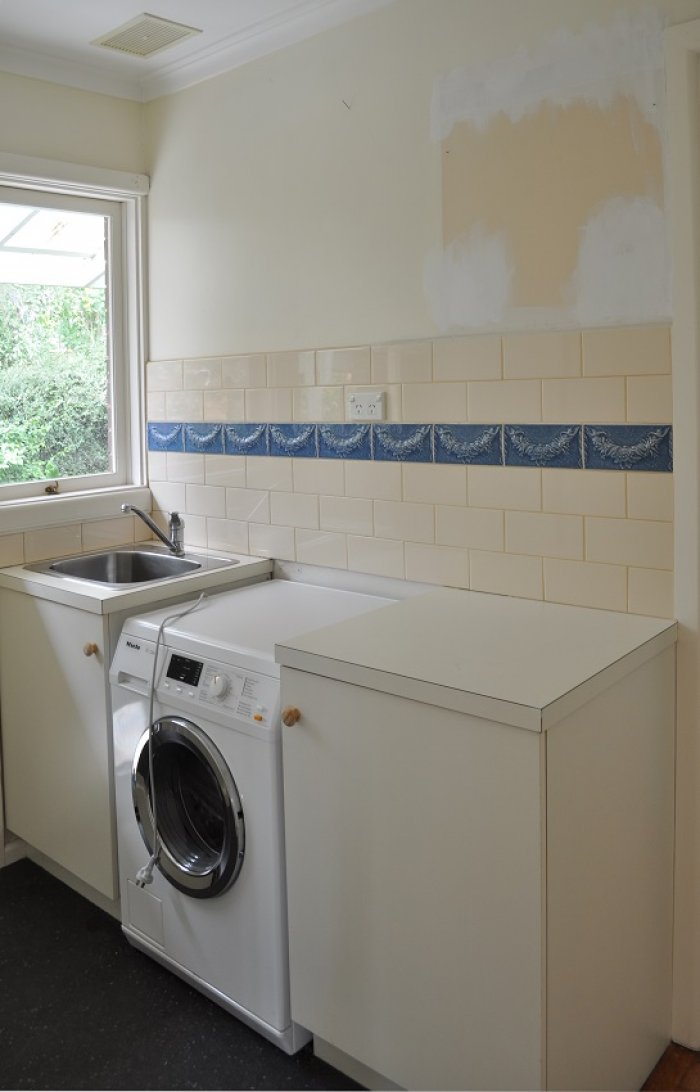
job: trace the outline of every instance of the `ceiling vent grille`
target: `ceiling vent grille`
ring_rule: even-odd
[[[90,44],[112,49],[122,53],[137,57],[147,58],[194,35],[202,33],[200,29],[181,24],[150,14],[145,13],[127,23],[93,41]]]

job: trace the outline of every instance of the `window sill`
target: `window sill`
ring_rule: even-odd
[[[122,503],[131,503],[150,511],[151,505],[151,491],[145,486],[123,486],[88,492],[59,494],[44,497],[0,502],[0,534],[8,534],[45,528],[119,517]]]

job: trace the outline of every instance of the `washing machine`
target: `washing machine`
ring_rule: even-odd
[[[128,941],[182,977],[288,1053],[294,1053],[311,1037],[290,1016],[283,812],[279,669],[273,658],[275,642],[385,606],[391,599],[283,580],[273,580],[130,618],[125,622],[111,667],[116,805],[122,926]]]

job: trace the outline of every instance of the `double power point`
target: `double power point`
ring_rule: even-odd
[[[357,421],[382,421],[385,417],[385,392],[369,391],[357,391],[347,395],[346,408],[346,415],[348,420]]]

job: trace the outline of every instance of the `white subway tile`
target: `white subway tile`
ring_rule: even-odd
[[[452,505],[465,505],[467,497],[467,470],[465,466],[412,463],[404,463],[402,468],[403,480],[403,500],[413,502]]]
[[[347,539],[348,553],[348,566],[351,570],[389,577],[404,578],[405,574],[404,561],[404,546],[403,542],[372,537],[364,537],[349,535]]]
[[[249,550],[248,523],[244,521],[228,518],[207,518],[206,523],[207,545],[208,549],[226,551],[236,553],[248,554]]]
[[[671,423],[673,419],[672,390],[671,375],[664,376],[635,376],[627,378],[627,421],[631,423]]]
[[[622,611],[627,610],[627,571],[624,566],[589,562],[544,558],[545,599],[554,602],[603,609]]]
[[[585,330],[582,335],[584,375],[600,376],[671,373],[671,353],[670,328],[664,325],[592,330]]]
[[[470,550],[470,587],[474,590],[534,599],[543,599],[542,559],[538,558],[511,554]]]
[[[24,561],[24,539],[21,533],[8,534],[0,535],[0,568],[22,564]]]
[[[660,473],[632,472],[625,475],[627,482],[627,498],[628,506],[627,513],[630,518],[637,519],[673,521],[674,511],[673,476],[669,473]]]
[[[345,491],[344,461],[340,459],[310,458],[292,457],[293,481],[294,492],[336,495],[341,497]]]
[[[295,560],[295,541],[293,528],[259,524],[249,524],[249,551],[251,555],[282,560]]]
[[[201,391],[176,391],[167,392],[165,398],[166,404],[165,421],[201,422],[204,420],[203,409],[203,395]]]
[[[246,481],[246,460],[244,456],[212,455],[206,454],[204,458],[205,462],[205,483],[209,485],[237,487],[245,487]]]
[[[539,511],[541,507],[541,470],[534,468],[475,466],[469,466],[468,471],[468,494],[470,506],[480,508],[491,508]]]
[[[296,547],[296,559],[299,563],[324,566],[347,569],[347,544],[345,535],[319,530],[296,529],[295,533]]]
[[[128,514],[110,519],[85,522],[82,526],[82,548],[86,550],[94,550],[107,549],[133,543],[134,539],[134,518]]]
[[[82,549],[81,524],[76,524],[59,527],[54,527],[25,532],[24,537],[24,560],[29,563],[46,559],[80,553]]]
[[[544,468],[542,472],[543,500],[543,508],[546,512],[619,517],[625,517],[625,474],[610,471],[555,468]]]
[[[625,421],[625,380],[621,378],[581,378],[577,379],[545,379],[542,383],[542,420],[546,422],[559,423],[619,423]]]
[[[469,555],[467,549],[456,549],[451,547],[410,542],[405,542],[405,557],[406,579],[414,581],[441,585],[450,587],[469,588]]]
[[[304,351],[291,351],[268,353],[267,358],[267,386],[272,387],[288,387],[311,386],[315,385],[315,353],[312,349]]]
[[[280,388],[265,389],[246,389],[245,394],[245,410],[246,420],[250,422],[292,422],[292,390]]]
[[[250,388],[265,387],[267,383],[267,377],[266,362],[264,354],[253,354],[223,358],[222,363],[222,386],[230,388]]]
[[[371,382],[370,349],[368,345],[364,347],[320,350],[316,351],[317,384],[322,385],[334,385],[363,384]]]
[[[468,507],[437,505],[436,510],[436,544],[459,547],[469,547],[490,551],[498,551],[504,549],[504,515],[502,511],[494,509],[483,509]]]
[[[576,377],[581,375],[581,334],[577,331],[509,334],[503,337],[503,353],[504,375],[506,379],[523,379],[553,377]]]
[[[635,519],[610,519],[586,516],[586,560],[600,561],[644,568],[673,569],[673,528],[671,523],[654,522]]]
[[[363,536],[370,536],[374,533],[373,504],[372,500],[340,496],[322,496],[320,498],[320,527],[325,530],[347,533]]]
[[[184,540],[186,547],[200,548],[206,548],[208,544],[207,535],[207,520],[205,516],[199,515],[187,514],[185,521],[184,536]],[[168,529],[167,519],[163,517],[159,521],[162,529],[167,533]]]
[[[164,452],[159,452],[149,451],[147,454],[148,480],[167,480],[167,454]]]
[[[443,423],[465,422],[467,409],[467,383],[409,383],[402,386],[402,407],[403,420],[408,423],[438,422]]]
[[[570,515],[557,515],[517,511],[513,512],[507,511],[505,515],[506,551],[510,553],[573,559],[582,559],[584,547],[583,532],[583,517]]]
[[[268,490],[293,490],[292,462],[291,458],[274,458],[263,456],[248,456],[246,463],[246,484],[248,488]]]
[[[433,379],[438,382],[451,381],[486,380],[498,380],[502,378],[501,341],[500,335],[473,335],[461,337],[436,339],[433,343]]]
[[[166,413],[166,397],[165,392],[160,392],[148,393],[146,396],[146,412],[148,421],[164,421]]]
[[[630,568],[628,576],[629,600],[628,609],[631,613],[649,615],[656,617],[669,618],[674,618],[674,598],[673,573],[664,571],[639,568]]]
[[[191,389],[197,390],[220,389],[222,384],[222,367],[220,359],[194,359],[183,361],[183,385],[185,390]]]
[[[149,393],[160,391],[174,391],[183,389],[183,360],[171,360],[169,361],[153,361],[148,363],[146,369],[146,388]]]
[[[203,484],[205,479],[205,456],[200,453],[170,452],[165,454],[166,462],[166,480],[188,484]]]
[[[277,525],[299,527],[310,529],[319,529],[319,508],[318,497],[314,495],[286,492],[274,492],[270,492],[270,516],[272,523]]]
[[[320,386],[294,389],[292,393],[292,405],[293,421],[298,422],[343,422],[345,418],[345,408],[343,387],[338,386]]]
[[[420,382],[430,382],[432,378],[432,345],[430,341],[417,341],[387,345],[373,346],[371,350],[371,381],[376,384]]]
[[[493,382],[469,382],[468,387],[468,420],[472,422],[495,423],[516,423],[539,422],[542,418],[541,395],[541,383],[537,380],[505,380]]]
[[[264,490],[258,490],[238,488],[226,488],[226,517],[228,521],[270,523],[270,508],[269,493]]]
[[[345,460],[346,495],[371,499],[401,500],[402,492],[402,485],[401,464],[394,462],[370,462],[362,460]]]
[[[429,543],[435,541],[435,513],[432,505],[390,501],[376,500],[374,504],[374,518],[375,534],[380,538]]]
[[[162,512],[180,511],[186,511],[186,485],[182,483],[152,481],[150,485],[154,508]]]
[[[224,518],[226,514],[226,493],[224,488],[216,486],[189,484],[186,487],[186,511],[191,514],[203,516]]]
[[[203,391],[203,406],[204,420],[208,422],[241,422],[245,420],[245,395],[243,390],[227,389]]]

